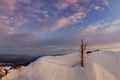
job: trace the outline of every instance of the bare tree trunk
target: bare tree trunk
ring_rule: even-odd
[[[84,52],[86,48],[87,44],[83,42],[83,39],[81,39],[81,52],[80,50],[81,54],[81,67],[84,67]]]

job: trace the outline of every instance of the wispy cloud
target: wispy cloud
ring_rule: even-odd
[[[94,24],[89,25],[88,27],[83,30],[83,33],[95,33],[93,34],[102,33],[100,34],[104,33],[102,34],[110,33],[114,33],[119,32],[120,28],[119,26],[120,24],[120,20],[118,19],[119,20],[114,20],[110,22],[103,22],[105,21],[101,22],[98,22]]]
[[[79,41],[81,37],[85,37],[91,44],[89,45],[93,45],[111,42],[116,42],[120,39],[118,34],[120,29],[119,27],[120,23],[120,20],[109,21],[107,22],[105,21],[96,23],[91,24],[91,23],[87,26],[85,27],[81,25],[87,25],[87,19],[88,21],[88,22],[92,22],[92,20],[87,16],[91,16],[91,18],[94,18],[94,15],[100,11],[104,10],[106,7],[110,6],[110,4],[108,0],[60,0],[0,0],[0,43],[5,42],[7,43],[2,46],[6,45],[5,46],[6,49],[8,46],[7,44],[13,45],[13,43],[16,44],[14,48],[18,47],[19,49],[19,45],[26,46],[23,44],[29,44],[27,45],[33,48],[29,49],[34,49],[39,47],[42,49],[41,50],[46,49],[46,46],[54,46],[56,47],[61,45],[65,45],[61,47],[68,49],[69,49],[69,45],[71,47],[70,49],[74,47],[79,46]],[[61,33],[66,35],[63,36],[63,37],[56,40],[54,39],[41,41],[42,37],[44,36],[48,37],[47,34],[55,33],[57,35],[56,33],[61,30],[62,28],[67,30]],[[80,32],[78,33],[73,30],[78,29],[78,31],[80,27]],[[69,29],[74,33],[69,34],[64,34],[68,31],[67,33],[70,33]],[[70,27],[75,27],[75,29],[71,30]],[[62,34],[59,32],[58,36]],[[45,46],[44,48],[41,48],[41,46]],[[58,49],[62,49],[62,48],[58,48]],[[86,22],[83,21],[85,20]]]
[[[86,15],[86,12],[85,14],[84,9],[80,10],[82,11],[78,11],[78,12],[71,15],[67,17],[62,17],[57,20],[53,26],[52,24],[51,30],[54,31],[58,29],[62,28],[66,26],[74,24],[78,22],[81,22],[82,20]]]
[[[102,9],[101,6],[95,5],[91,5],[91,8],[94,10],[98,10]]]
[[[110,6],[110,4],[109,0],[102,0],[105,5]]]
[[[120,33],[119,29],[120,30],[119,24],[120,26],[119,18],[118,20],[114,20],[109,22],[104,21],[95,23],[95,24],[88,25],[87,27],[80,31],[82,37],[86,39],[87,40],[89,40],[87,41],[91,43],[88,45],[92,45],[90,47],[94,46],[92,47],[96,48],[94,47],[102,49],[107,49],[111,50],[109,49],[116,51],[114,50],[118,50],[119,45],[118,47],[116,44],[120,44],[120,40],[119,36],[120,37],[119,33]],[[117,49],[115,49],[116,47]]]
[[[56,5],[58,9],[66,9],[71,5],[72,5],[76,6],[78,1],[79,0],[61,0],[63,1],[58,1],[58,4]]]

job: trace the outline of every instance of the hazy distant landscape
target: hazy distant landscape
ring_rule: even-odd
[[[13,54],[0,54],[0,66],[17,66],[21,65],[25,66],[29,64],[39,58],[41,56],[35,56],[23,55],[19,55],[15,54],[17,55]]]

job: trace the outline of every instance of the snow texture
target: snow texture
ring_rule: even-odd
[[[36,61],[30,64],[29,66],[25,67],[18,71],[12,71],[6,76],[1,79],[4,80],[120,80],[120,58],[120,54],[114,52],[104,51],[98,51],[100,52],[95,52],[90,54],[86,54],[85,57],[85,66],[83,67],[80,66],[80,55],[79,53],[75,53],[66,55],[58,56],[48,56],[40,58]]]

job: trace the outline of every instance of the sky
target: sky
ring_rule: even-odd
[[[80,43],[81,39],[85,39],[84,40],[87,44],[87,49],[89,50],[98,49],[103,50],[120,51],[120,0],[0,0],[0,54],[36,54],[40,55],[43,54],[54,54],[71,53],[78,50],[80,47]]]

